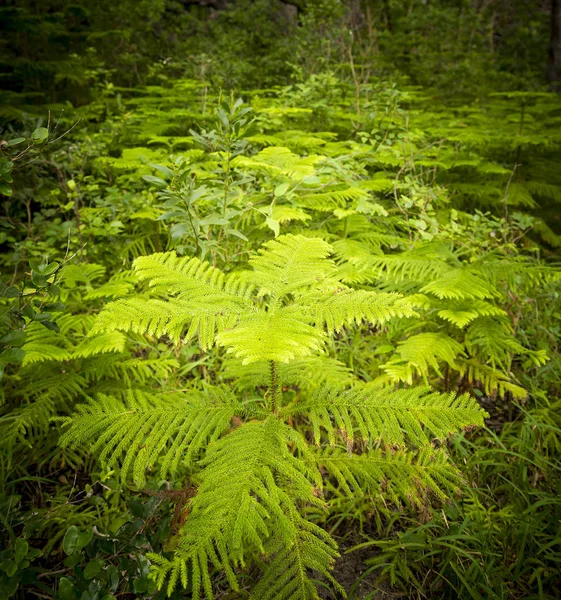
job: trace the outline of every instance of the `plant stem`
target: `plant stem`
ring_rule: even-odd
[[[271,360],[270,362],[270,366],[271,382],[270,386],[271,404],[272,412],[276,414],[278,409],[278,375],[275,361]]]

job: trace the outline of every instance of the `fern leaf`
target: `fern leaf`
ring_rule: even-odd
[[[279,363],[277,366],[279,385],[283,387],[288,386],[296,386],[308,391],[327,384],[351,385],[356,381],[351,372],[344,364],[335,359],[320,355],[291,360],[289,363]],[[240,359],[229,359],[224,362],[224,368],[227,375],[236,379],[236,385],[241,389],[251,389],[270,385],[270,363],[266,361],[256,362],[244,365]]]
[[[179,294],[179,298],[192,301],[196,300],[203,304],[217,304],[228,301],[242,303],[252,295],[252,287],[241,279],[226,276],[223,272],[208,263],[197,258],[179,257],[173,252],[168,253],[159,253],[137,258],[134,262],[134,271],[140,280],[147,280],[153,291],[168,294]]]
[[[399,358],[394,358],[380,367],[392,377],[394,381],[403,381],[411,384],[413,380],[413,375],[417,374],[427,380],[430,368],[440,375],[439,361],[442,361],[454,367],[456,357],[463,354],[463,348],[456,340],[442,333],[427,332],[412,336],[398,344],[397,354]]]
[[[371,260],[371,267],[378,271],[380,275],[397,281],[410,280],[423,282],[429,279],[436,279],[447,273],[450,269],[446,261],[456,259],[448,246],[440,244],[427,244],[410,251],[397,254],[388,254],[381,256],[373,256]]]
[[[285,363],[296,358],[304,357],[321,350],[326,338],[322,331],[310,325],[295,317],[293,311],[283,307],[275,312],[261,312],[250,315],[241,319],[238,325],[232,329],[221,331],[216,337],[217,344],[226,347],[233,356],[243,359],[243,365],[264,360],[272,360]]]
[[[47,361],[53,361],[62,362],[70,359],[72,355],[67,348],[67,343],[65,337],[53,331],[49,330],[37,323],[33,323],[26,329],[26,341],[23,347],[25,354],[23,365],[25,366]]]
[[[318,463],[326,470],[328,474],[336,479],[342,492],[352,497],[376,493],[382,486],[393,502],[398,503],[402,501],[413,504],[420,505],[429,492],[441,500],[459,492],[462,481],[460,473],[450,464],[447,453],[443,450],[435,450],[429,446],[416,453],[406,451],[386,452],[379,450],[372,450],[359,455],[347,453],[336,448],[332,449],[327,448],[318,453]]]
[[[197,495],[191,500],[189,518],[181,529],[175,563],[158,562],[155,575],[161,586],[169,576],[168,593],[172,590],[178,577],[181,561],[190,565],[193,598],[200,598],[202,590],[208,598],[212,598],[208,562],[223,570],[233,590],[239,589],[233,567],[243,563],[245,554],[257,552],[264,553],[266,539],[283,540],[285,545],[290,545],[298,533],[291,515],[295,513],[294,498],[302,498],[316,504],[320,502],[313,494],[314,484],[321,486],[321,479],[317,469],[307,468],[306,463],[295,458],[288,449],[284,438],[286,426],[273,417],[265,421],[246,423],[212,445],[202,463],[201,484]],[[283,482],[290,482],[291,492],[290,497],[282,486]]]
[[[80,343],[74,350],[73,355],[74,358],[84,358],[99,354],[111,352],[121,352],[124,350],[126,339],[124,335],[120,332],[112,331],[95,337],[87,338]]]
[[[503,317],[508,314],[502,309],[488,302],[481,300],[472,300],[468,302],[447,303],[447,308],[440,309],[437,313],[439,317],[453,324],[461,329],[476,319],[481,316],[496,316]]]
[[[309,317],[313,323],[320,327],[325,327],[329,333],[340,331],[343,326],[368,322],[374,324],[383,324],[395,317],[411,317],[417,314],[405,299],[401,298],[401,294],[391,293],[381,293],[363,290],[355,290],[338,285],[336,289],[326,293],[318,292],[312,292],[299,298],[298,305],[298,310]]]
[[[301,235],[288,234],[265,244],[250,261],[254,269],[253,280],[265,291],[269,293],[277,300],[291,293],[318,283],[334,273],[335,269],[334,263],[327,259],[332,250],[331,246],[319,238],[308,238]]]
[[[467,269],[463,268],[454,269],[442,274],[435,280],[423,286],[420,291],[426,293],[431,293],[441,299],[464,299],[468,298],[485,300],[497,296],[498,292],[494,289],[493,285]]]
[[[323,529],[301,517],[294,507],[289,507],[289,516],[295,532],[289,541],[274,537],[265,548],[266,554],[272,557],[268,562],[261,578],[252,591],[250,598],[254,600],[319,600],[315,584],[310,575],[314,572],[320,575],[332,584],[342,598],[346,597],[345,591],[332,576],[330,572],[335,560],[339,556],[335,542]]]
[[[91,444],[92,453],[102,449],[101,458],[115,465],[119,460],[122,464],[121,477],[124,482],[130,468],[133,467],[134,481],[139,486],[144,485],[146,470],[154,465],[157,459],[162,455],[160,474],[163,479],[168,472],[175,473],[181,461],[189,462],[211,441],[218,438],[229,426],[232,418],[239,409],[237,402],[231,395],[219,390],[210,391],[206,394],[155,394],[151,395],[131,390],[125,402],[110,396],[100,395],[86,404],[77,406],[75,416],[63,420],[68,427],[61,439],[62,446],[75,446],[86,443]]]
[[[524,388],[510,380],[508,376],[489,365],[482,364],[475,359],[467,359],[459,360],[457,366],[461,375],[466,377],[467,381],[472,384],[478,383],[482,384],[487,395],[491,397],[500,396],[505,396],[506,393],[510,393],[515,399],[523,399],[527,398],[527,392]]]
[[[179,258],[172,252],[139,258],[135,262],[135,271],[141,280],[148,280],[153,291],[176,295],[168,300],[134,298],[124,299],[108,304],[100,314],[91,333],[105,332],[114,330],[131,331],[159,336],[166,334],[178,341],[188,323],[187,339],[197,335],[203,348],[207,349],[213,344],[215,332],[231,326],[241,312],[251,306],[249,299],[253,291],[252,286],[241,278],[229,277],[209,264],[194,258]]]
[[[56,406],[51,395],[44,395],[38,397],[5,415],[0,416],[0,447],[10,463],[13,457],[13,450],[17,444],[23,444],[31,447],[32,438],[45,433],[49,430],[51,417],[56,413]]]
[[[334,189],[318,193],[303,195],[299,196],[298,200],[302,207],[318,211],[330,212],[338,208],[345,208],[349,202],[354,202],[369,198],[369,193],[363,189],[358,187],[347,187],[342,189]]]
[[[467,427],[482,425],[485,414],[468,394],[456,397],[452,392],[448,394],[431,392],[425,387],[421,387],[398,390],[371,390],[356,387],[350,390],[343,391],[339,389],[321,390],[315,393],[310,399],[284,407],[284,413],[292,415],[302,414],[309,417],[313,430],[315,443],[319,444],[322,436],[321,431],[325,432],[331,445],[335,445],[338,433],[351,447],[357,434],[365,441],[371,440],[380,441],[396,446],[404,446],[406,436],[416,445],[428,445],[433,438],[442,439]]]
[[[469,328],[466,338],[466,346],[472,355],[482,356],[485,362],[489,362],[492,367],[498,365],[504,368],[509,368],[513,355],[518,354],[524,354],[528,352],[512,335],[510,324],[505,320],[496,320],[489,317],[481,317],[474,322]]]

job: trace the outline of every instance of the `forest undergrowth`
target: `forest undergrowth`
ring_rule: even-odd
[[[360,75],[352,53],[350,65],[302,75],[290,84],[227,90],[204,77],[159,75],[144,85],[98,84],[94,100],[65,110],[45,104],[33,114],[16,102],[3,116],[0,167],[2,201],[0,466],[0,597],[94,600],[121,598],[251,598],[255,600],[365,598],[557,598],[561,584],[561,322],[559,250],[561,246],[561,100],[548,91],[493,91],[461,101],[397,75]]]

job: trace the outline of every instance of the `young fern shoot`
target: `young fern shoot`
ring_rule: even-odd
[[[344,327],[366,323],[379,326],[393,318],[415,315],[410,303],[398,294],[351,289],[340,281],[330,245],[321,239],[287,234],[265,244],[250,261],[251,269],[229,275],[195,258],[179,258],[173,253],[154,254],[135,260],[136,276],[149,284],[150,292],[111,303],[100,314],[91,335],[120,330],[179,339],[197,336],[202,350],[218,344],[233,358],[226,361],[229,373],[268,391],[242,399],[223,387],[209,387],[203,392],[140,392],[132,389],[126,399],[100,395],[79,408],[69,420],[61,441],[64,446],[90,444],[113,464],[120,463],[123,481],[131,470],[136,486],[145,485],[145,472],[158,464],[161,478],[176,474],[186,465],[198,471],[198,493],[190,500],[188,516],[167,556],[150,554],[155,581],[170,594],[179,585],[191,587],[193,599],[213,597],[212,572],[222,570],[233,590],[238,590],[238,573],[248,562],[259,566],[262,574],[251,595],[254,599],[301,600],[319,598],[311,575],[319,573],[344,596],[344,591],[330,573],[337,554],[337,544],[327,532],[305,518],[305,506],[327,509],[322,490],[325,477],[331,477],[344,495],[370,494],[384,483],[392,500],[421,503],[428,492],[441,499],[458,490],[461,480],[442,447],[435,448],[433,443],[468,427],[482,425],[485,414],[471,397],[432,392],[426,387],[395,390],[372,388],[352,378],[333,361],[325,360],[327,368],[335,365],[343,375],[330,381],[320,372],[312,385],[301,385],[299,395],[283,394],[283,389],[306,381],[311,368],[319,368],[321,354],[331,335]]]

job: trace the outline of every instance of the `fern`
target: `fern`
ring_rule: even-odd
[[[285,364],[280,363],[277,367],[279,386],[293,386],[309,390],[328,384],[350,385],[356,382],[350,370],[342,362],[322,355],[297,359]],[[270,363],[265,361],[244,364],[241,360],[229,359],[224,362],[224,369],[226,377],[235,379],[236,385],[243,389],[248,389],[260,387],[267,387],[270,383]]]
[[[125,401],[109,396],[101,395],[87,404],[79,406],[76,415],[69,422],[71,426],[60,439],[63,447],[88,443],[93,453],[102,448],[100,458],[116,465],[119,459],[122,465],[121,472],[123,481],[132,467],[135,481],[139,486],[145,485],[145,470],[151,467],[159,456],[163,454],[160,475],[163,479],[170,472],[177,473],[180,457],[188,463],[206,444],[220,436],[228,427],[238,408],[233,397],[217,389],[206,394],[178,394],[166,395],[148,394],[131,390]]]
[[[293,533],[291,539],[285,540],[275,537],[271,539],[265,548],[266,555],[271,557],[263,571],[262,577],[253,589],[250,597],[255,600],[274,600],[278,598],[286,598],[290,600],[317,600],[319,597],[315,586],[309,575],[311,571],[317,573],[331,583],[341,596],[346,597],[344,589],[331,575],[330,569],[339,555],[334,541],[325,531],[313,523],[304,519],[300,515],[293,507],[289,507],[289,514],[293,527]]]
[[[420,506],[429,493],[440,499],[446,499],[452,493],[459,493],[462,480],[460,473],[450,468],[449,459],[444,450],[435,450],[428,446],[416,453],[404,451],[388,452],[377,450],[358,455],[336,449],[327,449],[320,453],[318,460],[324,469],[337,481],[340,491],[352,497],[378,493],[382,487],[394,502],[411,502]]]
[[[46,329],[38,323],[33,323],[26,329],[26,342],[23,347],[25,353],[25,357],[23,362],[24,366],[46,361],[53,361],[62,362],[70,359],[72,355],[67,347],[67,343],[65,337],[53,331]]]
[[[123,482],[131,471],[137,487],[145,484],[145,472],[159,466],[159,476],[178,475],[184,465],[195,471],[199,487],[187,506],[188,517],[173,540],[173,558],[151,555],[154,579],[171,594],[178,584],[191,587],[193,598],[213,598],[211,568],[222,570],[233,590],[239,589],[237,571],[250,562],[258,565],[263,574],[252,595],[257,598],[318,598],[312,576],[319,571],[341,594],[345,593],[329,573],[338,551],[330,535],[303,517],[305,507],[327,510],[322,496],[324,473],[331,474],[345,492],[358,486],[366,493],[391,477],[397,479],[390,498],[419,504],[429,491],[441,499],[458,488],[458,475],[447,465],[445,455],[430,448],[434,439],[442,440],[460,430],[483,423],[484,414],[471,397],[436,393],[424,388],[376,390],[357,381],[342,364],[317,355],[327,347],[332,333],[366,323],[379,326],[396,317],[413,316],[413,306],[398,294],[353,289],[342,284],[330,244],[319,238],[287,234],[267,243],[249,260],[249,269],[227,274],[197,259],[177,257],[174,253],[157,254],[135,260],[135,276],[148,283],[149,294],[120,299],[104,307],[91,334],[103,333],[94,353],[88,341],[79,347],[95,369],[118,370],[119,354],[103,352],[119,345],[111,335],[120,330],[179,338],[197,334],[203,350],[216,343],[234,357],[225,361],[224,379],[238,378],[238,390],[254,389],[247,397],[237,397],[221,388],[208,387],[203,391],[161,393],[133,388],[125,395],[100,393],[63,421],[66,427],[60,442],[67,448],[86,445],[102,459],[120,467]],[[408,360],[417,360],[417,369],[438,368],[438,358],[452,362],[462,348],[443,334],[422,334],[405,341],[399,349]],[[352,455],[357,435],[364,441],[365,451],[350,460],[323,446],[343,440]],[[420,448],[418,455],[366,450],[374,444],[404,448],[408,443]],[[331,376],[315,375],[315,369],[334,367]],[[436,345],[428,359],[422,346]],[[320,448],[309,447],[307,431]],[[297,393],[284,395],[284,389],[297,386]]]
[[[392,359],[381,367],[396,381],[404,381],[411,384],[415,374],[427,380],[431,368],[441,376],[439,361],[443,361],[452,367],[455,363],[456,357],[463,354],[462,345],[447,335],[440,333],[422,333],[410,337],[406,340],[399,343],[397,351],[398,357]]]
[[[307,356],[321,349],[326,339],[323,326],[330,332],[353,322],[383,323],[393,316],[412,316],[413,309],[397,295],[351,290],[337,280],[335,263],[328,258],[333,248],[321,239],[289,235],[267,243],[250,261],[253,271],[228,275],[196,259],[179,258],[173,253],[152,255],[135,261],[135,271],[141,280],[148,280],[154,293],[167,293],[173,296],[167,300],[138,298],[122,299],[110,304],[101,312],[91,334],[118,329],[160,336],[165,334],[178,341],[187,325],[186,339],[197,334],[202,348],[207,350],[214,341],[248,363],[265,359],[287,362],[293,358]],[[263,308],[260,301],[263,296],[269,296],[269,305]],[[319,293],[309,290],[313,286],[327,291]],[[291,303],[287,296],[295,296]]]
[[[126,340],[125,336],[121,333],[116,331],[112,331],[101,335],[83,340],[78,346],[74,348],[73,357],[78,358],[85,358],[100,354],[111,352],[122,352],[125,346]]]
[[[483,300],[496,297],[498,294],[495,288],[476,274],[466,269],[452,269],[433,281],[423,286],[420,291],[427,293],[431,293],[441,299],[463,299],[467,298]]]
[[[321,431],[325,432],[332,447],[336,442],[336,433],[340,434],[351,449],[357,433],[364,442],[381,441],[391,446],[403,446],[407,436],[413,444],[420,446],[430,444],[433,438],[443,439],[471,424],[483,424],[481,413],[477,403],[467,395],[457,397],[453,394],[428,393],[429,388],[416,388],[394,391],[386,390],[370,391],[359,386],[350,390],[330,389],[317,391],[309,400],[288,406],[283,410],[290,415],[305,414],[309,418],[313,431],[315,444],[319,444],[322,438]]]
[[[503,397],[508,391],[514,398],[521,399],[525,399],[528,394],[526,389],[510,380],[506,375],[490,366],[479,362],[475,359],[462,359],[458,361],[458,368],[461,375],[465,377],[468,382],[472,384],[478,383],[482,384],[485,391],[489,396],[494,397],[497,393]]]
[[[461,329],[476,319],[481,316],[494,316],[503,317],[507,315],[506,311],[488,302],[474,299],[467,302],[453,302],[445,304],[446,308],[442,308],[436,311],[439,317],[453,324],[457,327]]]

